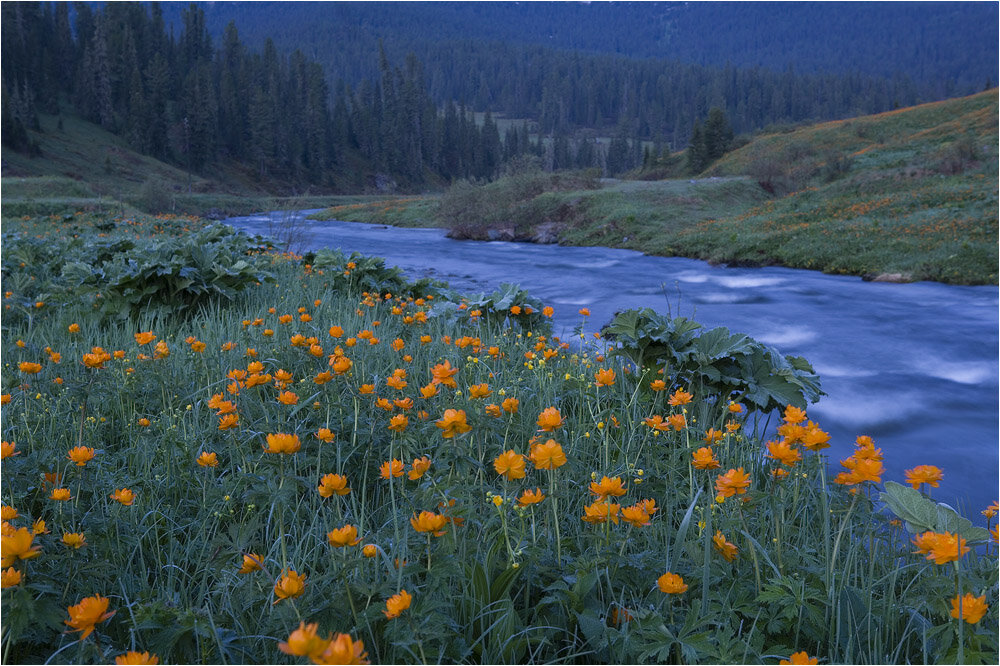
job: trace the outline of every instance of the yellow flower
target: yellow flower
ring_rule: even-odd
[[[62,543],[67,546],[76,549],[78,549],[86,545],[86,541],[84,533],[67,533],[62,536]]]
[[[443,529],[448,520],[446,516],[433,513],[429,511],[422,511],[418,516],[414,513],[410,520],[412,526],[417,532],[426,533],[432,533],[436,536],[441,536],[445,533]]]
[[[286,454],[293,454],[300,450],[301,443],[297,435],[293,434],[279,433],[267,434],[267,446],[263,448],[267,453]]]
[[[504,476],[508,480],[512,480],[525,478],[525,457],[521,454],[516,453],[512,450],[508,450],[498,455],[494,461],[494,467],[497,473]]]
[[[262,570],[262,560],[261,556],[255,553],[250,553],[248,554],[244,554],[241,567],[238,571],[239,574],[246,574],[255,571]]]
[[[399,477],[403,475],[405,466],[401,460],[393,459],[392,460],[383,462],[380,468],[380,477],[386,480],[390,480],[394,477]]]
[[[77,446],[69,450],[67,458],[76,463],[77,466],[83,466],[95,457],[95,453],[94,448],[82,446]]]
[[[107,612],[109,600],[98,595],[82,599],[79,603],[68,608],[70,619],[63,622],[74,630],[82,632],[80,640],[84,639],[94,631],[96,624],[103,622],[112,617],[117,611]]]
[[[667,572],[657,579],[657,585],[661,592],[668,594],[679,594],[687,591],[688,585],[684,583],[683,578],[679,575],[669,572]]]
[[[213,452],[205,452],[201,452],[196,461],[201,467],[215,467],[218,465],[217,454]]]
[[[779,661],[779,666],[802,665],[813,665],[818,664],[818,658],[814,657],[810,658],[805,651],[802,651],[791,654],[788,660],[783,659]]]
[[[418,480],[427,472],[432,462],[430,458],[425,456],[418,458],[414,458],[411,469],[408,473],[408,478],[411,480]]]
[[[404,590],[403,590],[389,598],[386,602],[386,610],[383,612],[388,619],[393,619],[399,617],[403,611],[410,607],[412,598],[411,595]]]
[[[965,620],[968,624],[975,624],[979,622],[988,610],[988,606],[985,602],[985,595],[977,597],[970,593],[967,593],[961,597],[957,596],[951,600],[952,609],[950,613],[952,618]]]
[[[373,544],[366,544],[362,550],[363,555],[367,558],[374,558],[377,554],[377,547]]]
[[[328,540],[332,546],[337,547],[353,546],[360,542],[358,535],[356,526],[349,525],[344,526],[327,533]]]
[[[159,659],[157,655],[146,652],[128,651],[124,655],[120,655],[115,658],[115,665],[154,665],[159,664]]]
[[[54,488],[51,492],[50,499],[57,501],[68,501],[72,499],[70,490],[67,488]]]
[[[125,506],[130,506],[134,503],[135,497],[134,492],[127,488],[123,488],[115,491],[109,497],[114,500]]]
[[[273,605],[284,599],[294,598],[302,595],[304,591],[304,583],[307,576],[298,574],[295,570],[287,570],[278,580],[275,584],[274,589],[274,593],[277,598],[271,603]]]

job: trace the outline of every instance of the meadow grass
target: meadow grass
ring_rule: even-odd
[[[778,417],[787,451],[762,442],[768,415],[750,412],[737,395],[699,395],[667,366],[635,367],[581,315],[579,339],[550,338],[545,311],[527,299],[499,307],[467,303],[438,286],[402,284],[370,261],[331,254],[300,258],[246,248],[237,252],[255,271],[241,292],[204,298],[182,313],[151,307],[121,316],[102,307],[101,285],[82,286],[44,263],[20,262],[19,242],[65,229],[61,220],[6,220],[2,346],[3,660],[9,663],[106,663],[129,650],[155,653],[163,663],[519,663],[776,662],[793,656],[845,663],[997,662],[997,551],[984,532],[916,493],[881,480],[880,450],[863,438],[840,478],[828,473],[822,428],[791,408]],[[125,238],[141,242],[196,232],[195,220],[169,217],[122,220],[75,219],[77,241],[102,248]],[[985,616],[973,623],[951,617],[952,600],[962,593],[967,620],[985,602]],[[969,553],[950,553],[944,531],[968,535]],[[995,505],[980,522],[994,528]]]

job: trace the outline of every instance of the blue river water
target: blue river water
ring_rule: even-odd
[[[504,282],[518,283],[555,310],[555,332],[567,338],[580,321],[579,308],[591,309],[587,330],[597,330],[620,310],[644,307],[691,317],[708,327],[724,326],[775,347],[785,354],[804,356],[819,373],[826,396],[808,409],[809,416],[831,434],[830,458],[835,472],[841,470],[836,461],[850,455],[857,435],[870,435],[885,454],[886,479],[904,483],[904,470],[923,463],[941,467],[945,478],[933,494],[982,525],[978,512],[998,497],[1000,417],[998,397],[998,355],[1000,336],[998,287],[989,286],[962,287],[929,282],[902,284],[865,282],[858,278],[781,267],[727,268],[692,259],[655,257],[622,249],[451,240],[439,229],[409,229],[345,222],[303,222],[300,249],[338,248],[383,257],[413,278],[435,277],[464,292],[490,292]],[[287,219],[288,212],[231,218],[225,222],[250,233],[266,234],[276,220]],[[295,213],[297,221],[312,211]]]

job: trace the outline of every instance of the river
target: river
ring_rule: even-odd
[[[439,229],[409,229],[345,222],[310,222],[305,228],[304,249],[335,248],[383,257],[413,278],[435,277],[462,291],[491,291],[504,281],[518,283],[555,310],[555,333],[569,339],[572,328],[580,323],[579,308],[590,308],[589,330],[597,330],[620,310],[644,307],[691,317],[708,327],[725,326],[812,362],[827,395],[808,409],[809,416],[831,434],[830,458],[835,472],[841,470],[836,461],[850,455],[856,435],[869,434],[885,454],[886,479],[904,483],[904,470],[920,464],[934,464],[945,472],[941,487],[934,490],[934,498],[950,503],[981,525],[979,511],[997,498],[1000,425],[998,406],[998,287],[990,286],[963,287],[927,282],[900,284],[865,282],[858,278],[782,267],[725,268],[690,259],[655,257],[620,249],[451,240]],[[250,233],[266,234],[270,223],[267,214],[231,218],[224,221]],[[272,213],[272,220],[286,217],[288,213]],[[295,213],[298,219],[312,212]]]

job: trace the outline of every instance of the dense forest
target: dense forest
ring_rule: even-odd
[[[610,176],[634,168],[644,159],[705,141],[699,132],[716,108],[715,123],[724,122],[726,137],[775,124],[873,113],[934,98],[941,78],[882,77],[860,71],[803,73],[752,66],[690,64],[653,57],[653,33],[678,45],[691,30],[675,23],[689,11],[669,3],[647,11],[645,28],[633,4],[568,9],[564,3],[484,3],[481,7],[440,3],[72,3],[5,2],[2,6],[3,142],[23,152],[34,149],[27,130],[38,130],[38,113],[58,114],[69,108],[125,138],[134,149],[200,173],[219,160],[241,164],[263,182],[273,178],[330,187],[336,174],[354,173],[350,188],[414,187],[465,178],[488,179],[498,174],[503,164],[524,153],[537,155],[548,169],[597,167]],[[634,49],[616,49],[640,59],[607,53],[587,42],[580,22],[592,12],[607,14],[605,41],[620,39],[634,29]],[[267,37],[244,42],[236,24],[245,18],[255,36],[268,27],[285,36],[299,26],[302,48],[288,49]],[[466,39],[439,41],[485,25],[483,37],[511,40],[505,43]],[[688,160],[693,169],[718,156],[717,146]],[[522,120],[501,130],[489,111]],[[220,12],[237,16],[213,36]],[[550,30],[552,46],[528,43]],[[565,18],[557,34],[545,26]],[[912,34],[917,23],[903,23]],[[961,84],[946,77],[950,89]]]

